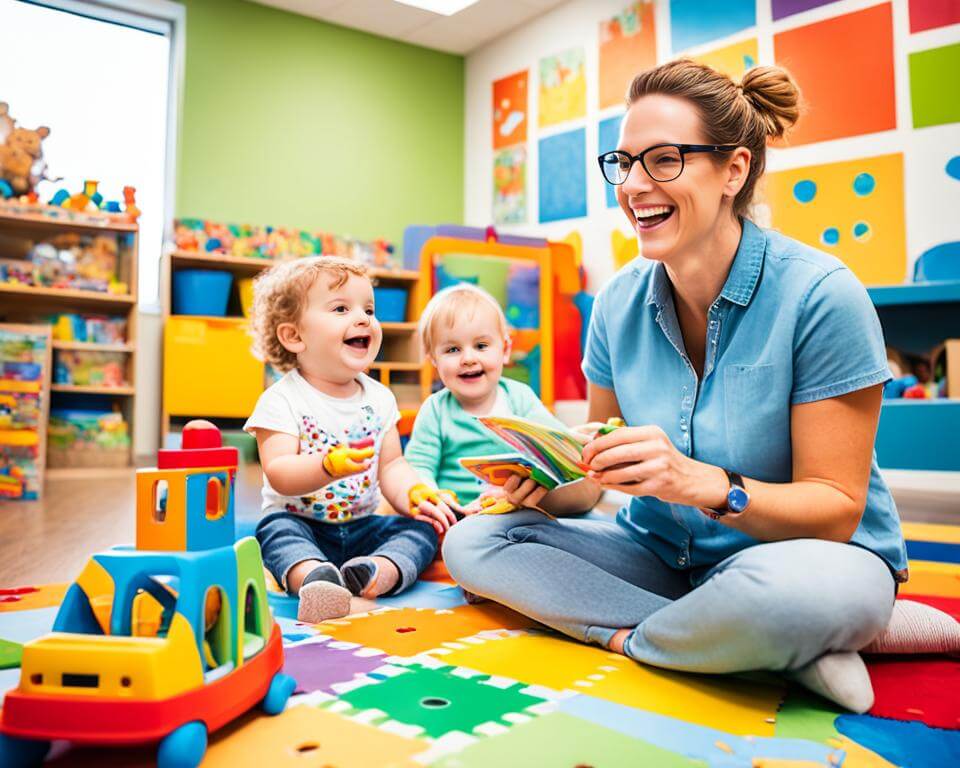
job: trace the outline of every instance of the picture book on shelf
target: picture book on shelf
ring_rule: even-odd
[[[588,470],[582,461],[582,445],[567,431],[548,427],[536,422],[517,417],[488,416],[479,418],[480,422],[508,446],[513,451],[494,455],[460,458],[460,464],[483,481],[493,485],[502,486],[512,474],[529,477],[550,490],[583,478]]]

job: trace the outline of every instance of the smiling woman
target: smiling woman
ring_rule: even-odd
[[[782,136],[798,117],[799,93],[788,72],[776,67],[754,67],[739,84],[704,65],[681,59],[645,72],[633,79],[617,149],[599,156],[600,167],[638,238],[643,257],[618,272],[596,298],[583,367],[588,379],[591,423],[621,416],[627,426],[591,438],[582,452],[594,483],[632,495],[613,523],[587,520],[551,521],[536,512],[468,519],[450,531],[443,546],[449,572],[467,590],[501,602],[583,641],[596,643],[648,664],[700,672],[779,670],[851,710],[866,711],[874,701],[871,683],[858,651],[884,631],[891,615],[896,582],[906,578],[906,553],[896,508],[872,455],[883,383],[890,378],[879,321],[864,288],[839,260],[750,222],[748,215],[769,139]]]

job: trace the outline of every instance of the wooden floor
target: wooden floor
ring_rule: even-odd
[[[134,539],[134,476],[132,471],[128,476],[97,480],[48,480],[43,500],[36,502],[0,502],[0,587],[71,582],[91,555],[115,545],[132,543]],[[894,492],[903,520],[951,524],[960,522],[960,511],[957,507],[957,495],[917,490],[906,486]],[[236,507],[238,522],[248,526],[260,516],[260,473],[258,464],[241,467],[238,474]],[[606,505],[616,509],[612,501]]]

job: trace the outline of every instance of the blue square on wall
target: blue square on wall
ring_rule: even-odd
[[[721,2],[697,0],[670,0],[670,21],[672,50],[675,55],[689,48],[722,38],[756,25],[756,0],[725,0]]]
[[[620,126],[623,115],[617,115],[600,121],[598,128],[598,154],[617,149]],[[609,184],[603,177],[598,165],[595,167],[596,176],[605,187],[606,201],[606,208],[616,207],[617,203],[614,185]]]
[[[585,128],[575,130],[541,139],[539,143],[539,219],[540,223],[587,216],[586,185]]]

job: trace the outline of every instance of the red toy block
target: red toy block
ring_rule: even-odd
[[[183,449],[198,449],[219,448],[222,444],[220,431],[214,424],[206,420],[199,419],[190,421],[184,426],[181,437],[181,444]]]
[[[222,447],[218,448],[176,449],[159,449],[158,454],[157,465],[158,469],[217,468],[227,467],[236,468],[239,462],[239,450],[234,447]]]

